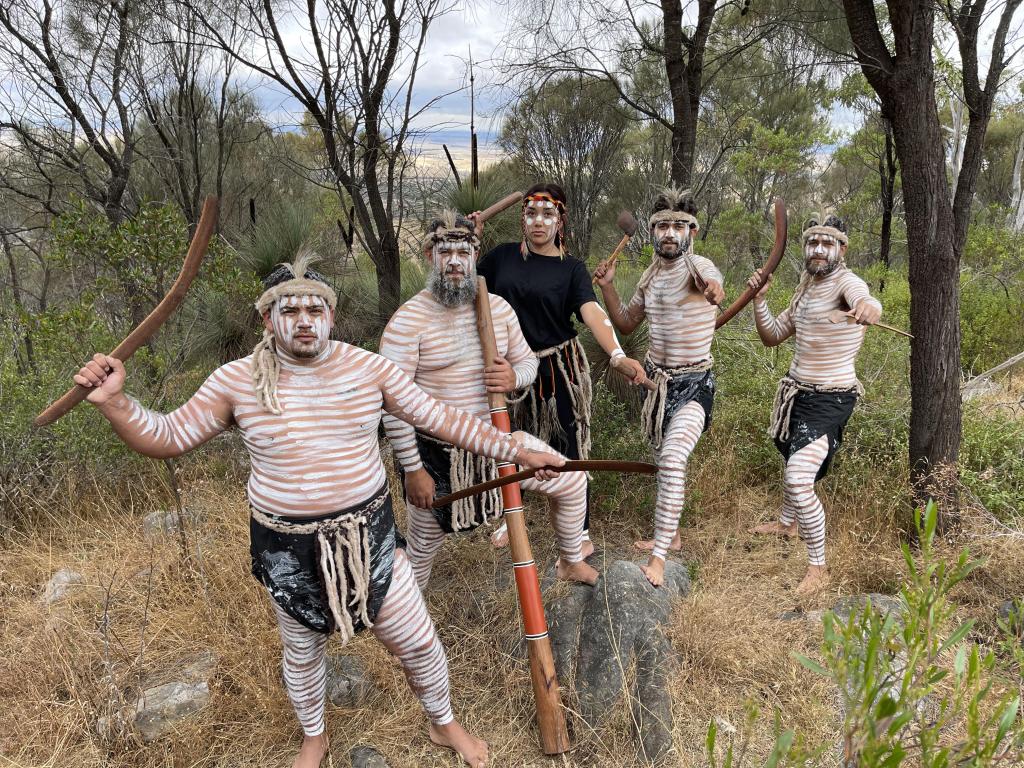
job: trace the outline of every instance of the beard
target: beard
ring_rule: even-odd
[[[476,297],[477,290],[475,276],[467,273],[457,283],[444,274],[435,266],[431,270],[428,280],[428,287],[435,299],[445,307],[453,308],[472,303]]]
[[[825,263],[821,265],[817,265],[813,263],[814,257],[805,257],[805,269],[811,276],[825,276],[833,272],[839,265],[841,260],[836,256],[825,256]]]
[[[689,251],[691,240],[689,236],[682,238],[674,236],[665,236],[655,241],[655,254],[661,258],[672,261],[679,258],[685,253]],[[674,243],[676,246],[675,250],[666,253],[663,249],[665,244]]]

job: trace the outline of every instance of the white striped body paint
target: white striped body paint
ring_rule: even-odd
[[[258,406],[250,376],[249,358],[233,361],[215,371],[189,401],[169,415],[154,413],[132,400],[131,424],[146,440],[139,449],[163,455],[179,455],[205,442],[233,424],[239,427],[252,463],[247,492],[254,507],[264,512],[288,517],[324,514],[362,502],[385,482],[386,476],[379,452],[377,436],[382,410],[446,441],[467,446],[472,452],[511,461],[517,449],[513,442],[482,421],[432,399],[386,358],[341,342],[329,341],[320,355],[306,359],[292,357],[279,350],[281,366],[278,391],[283,413],[276,416]]]
[[[484,371],[483,355],[476,326],[476,313],[473,304],[445,307],[427,290],[423,290],[402,305],[388,323],[381,340],[380,351],[427,392],[441,401],[466,412],[484,423],[490,423],[490,411],[483,381]],[[564,473],[542,483],[532,478],[520,484],[523,489],[543,493],[551,500],[552,520],[562,557],[569,563],[582,561],[582,528],[585,515],[587,482],[585,473]],[[497,350],[514,368],[517,389],[530,385],[536,376],[538,361],[526,341],[513,311],[506,301],[491,293],[490,298]],[[407,502],[409,517],[409,557],[421,589],[427,585],[434,557],[444,543],[445,533],[430,510],[418,508]],[[399,419],[385,416],[384,423],[396,457],[408,473],[422,468],[413,428]],[[537,438],[520,432],[515,436],[532,449],[552,450]],[[505,515],[517,511],[506,509]]]
[[[789,370],[790,376],[802,382],[832,387],[855,387],[858,382],[855,366],[856,357],[863,343],[865,326],[851,324],[832,324],[827,315],[835,309],[849,310],[866,299],[881,310],[881,304],[871,296],[866,283],[846,267],[840,266],[833,271],[815,276],[793,310],[792,304],[775,318],[763,298],[754,300],[755,319],[759,328],[767,334],[770,345],[776,345],[795,335],[795,353]],[[815,491],[815,478],[828,453],[828,437],[823,436],[791,455],[784,470],[784,499],[779,523],[787,527],[797,521],[806,544],[811,565],[825,566],[825,515],[823,506]],[[837,239],[823,234],[813,234],[804,247],[808,271],[825,270],[838,259],[840,249]]]
[[[444,651],[405,556],[398,550],[395,558],[391,585],[371,631],[401,663],[411,689],[417,696],[431,721],[438,726],[453,722],[447,662]],[[312,631],[293,619],[272,599],[284,648],[283,669],[286,689],[306,736],[315,736],[324,732],[326,677],[326,647],[328,635]]]
[[[754,299],[755,317],[759,327],[766,331],[774,346],[795,334],[795,351],[789,374],[801,382],[840,387],[856,385],[855,359],[864,340],[865,326],[830,322],[827,314],[836,309],[849,310],[866,298],[881,308],[880,304],[872,297],[865,282],[848,269],[842,267],[827,275],[815,278],[801,298],[795,311],[790,306],[775,318],[763,299]]]
[[[650,339],[649,352],[654,362],[665,367],[679,367],[705,360],[710,356],[717,310],[696,287],[683,259],[661,260],[650,282],[645,288],[638,288],[628,303],[621,306],[624,319],[636,322],[647,319]],[[698,255],[691,255],[690,259],[698,272],[706,281],[723,282],[722,275],[710,260]]]
[[[649,354],[653,362],[664,367],[676,368],[707,360],[710,356],[717,310],[697,288],[684,261],[678,258],[661,261],[650,282],[636,291],[628,304],[622,306],[622,313],[634,321],[647,320],[649,333]],[[653,555],[664,559],[678,527],[685,500],[685,490],[688,460],[702,433],[705,421],[704,409],[697,403],[691,401],[676,411],[664,432],[658,459],[657,493]],[[708,258],[691,254],[690,258],[697,272],[707,281],[722,282],[722,274]]]

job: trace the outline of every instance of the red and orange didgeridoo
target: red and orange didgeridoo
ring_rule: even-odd
[[[552,755],[565,753],[570,747],[563,706],[552,654],[536,566],[526,531],[520,487],[517,481],[501,487],[504,518],[507,526],[517,591],[527,643],[541,744],[544,754]],[[484,278],[478,277],[478,288],[476,300],[477,326],[486,366],[497,356],[488,289]],[[512,432],[504,395],[500,393],[487,393],[492,425],[502,432]],[[516,466],[509,463],[498,463],[499,477],[516,473]]]

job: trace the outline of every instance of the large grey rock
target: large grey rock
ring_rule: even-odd
[[[359,657],[340,654],[331,654],[327,660],[327,696],[329,701],[336,706],[349,707],[357,707],[362,705],[378,691],[370,679],[365,663]]]
[[[673,728],[672,699],[669,690],[669,683],[677,668],[676,658],[667,639],[660,631],[655,631],[649,641],[638,643],[636,678],[636,691],[631,700],[634,739],[640,748],[641,755],[647,762],[656,763],[664,759],[672,748],[672,732]]]
[[[549,630],[558,673],[563,683],[575,664],[575,681],[580,713],[591,727],[597,727],[624,693],[624,673],[635,664],[636,676],[627,693],[634,724],[634,738],[641,756],[649,763],[664,763],[672,747],[672,705],[668,683],[677,666],[676,659],[662,629],[676,600],[690,591],[690,581],[686,568],[674,562],[666,562],[665,583],[657,588],[651,586],[636,562],[618,560],[609,565],[594,587],[571,585],[560,587],[548,601]]]
[[[84,578],[82,574],[74,570],[65,568],[58,571],[54,574],[45,586],[41,600],[45,605],[51,605],[67,597],[75,585],[82,583]]]
[[[558,678],[563,687],[568,683],[573,672],[577,652],[581,616],[585,607],[593,596],[594,588],[586,584],[570,583],[558,580],[553,564],[545,573],[541,581],[541,587],[545,597],[545,611],[551,646]]]
[[[350,750],[350,757],[352,768],[390,768],[390,766],[383,756],[375,748],[365,745],[357,745]]]
[[[637,563],[619,560],[606,569],[593,590],[594,595],[582,611],[576,677],[581,713],[592,726],[612,707],[622,691],[624,671],[629,668],[631,659],[667,619],[674,601],[689,592],[690,582],[686,569],[677,563],[666,562],[665,583],[657,588],[650,585]]]

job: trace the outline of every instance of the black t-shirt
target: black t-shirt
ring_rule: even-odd
[[[533,350],[537,351],[558,345],[578,335],[571,320],[574,314],[582,322],[580,308],[589,301],[596,301],[590,275],[584,263],[575,257],[567,255],[563,259],[531,253],[524,260],[518,243],[506,243],[496,247],[484,256],[477,265],[477,272],[486,279],[489,291],[504,298],[515,311],[525,338]]]

